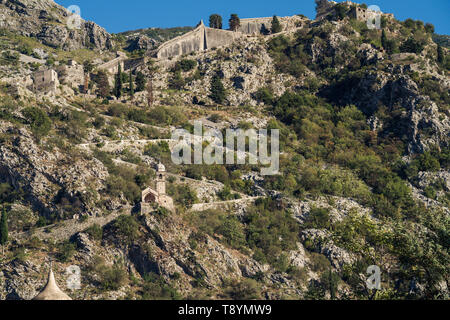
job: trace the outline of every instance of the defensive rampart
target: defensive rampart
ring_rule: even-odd
[[[169,41],[161,45],[157,52],[157,57],[160,59],[166,59],[177,56],[185,55],[194,52],[203,51],[208,49],[222,47],[231,44],[234,40],[242,35],[242,34],[235,32],[225,30],[208,28],[201,22],[197,28],[190,32]]]

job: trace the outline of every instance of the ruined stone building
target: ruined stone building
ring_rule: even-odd
[[[363,8],[359,4],[348,1],[339,3],[346,6],[350,9],[349,16],[354,19],[365,22],[369,20],[369,19],[373,19],[380,14],[388,18],[394,18],[393,14],[374,11],[370,9]],[[335,7],[338,3],[333,1],[325,0],[316,0],[316,20],[321,20],[325,18],[330,15],[336,15]]]
[[[152,209],[158,206],[163,207],[171,211],[175,210],[173,199],[166,194],[166,170],[164,165],[160,163],[157,165],[156,172],[156,191],[149,187],[142,192],[141,211],[142,214],[146,214],[151,213]]]
[[[241,33],[253,36],[270,34],[271,32],[273,17],[266,17],[262,18],[248,18],[240,19],[240,26],[238,30]],[[279,20],[282,27],[282,31],[287,31],[292,30],[302,25],[304,18],[297,16],[290,17],[278,17]]]
[[[47,69],[49,70],[42,70],[38,71],[33,74],[33,82],[34,80],[33,87],[36,93],[37,92],[45,92],[43,93],[51,92],[55,92],[59,86],[60,84],[57,72],[56,71],[52,69]]]
[[[81,89],[81,87],[84,87],[85,76],[84,71],[84,67],[80,64],[73,60],[69,60],[67,64],[58,66],[56,70],[57,71],[60,83],[65,84]]]

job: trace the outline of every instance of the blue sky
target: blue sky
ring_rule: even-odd
[[[83,0],[54,0],[63,6],[78,5],[81,9],[81,15],[84,19],[93,21],[105,28],[109,32],[113,33],[142,28],[156,27],[195,26],[202,18],[207,24],[210,14],[219,12],[224,18],[227,22],[231,13],[236,13],[242,18],[273,16],[275,14],[279,16],[286,16],[298,14],[303,14],[311,18],[315,18],[315,5],[314,0],[228,0],[224,1],[210,0],[199,0],[195,1],[183,0]],[[450,35],[450,0],[370,0],[358,1],[353,1],[360,3],[364,2],[369,5],[378,5],[383,12],[394,13],[397,19],[402,20],[409,18],[417,19],[433,23],[437,33]]]

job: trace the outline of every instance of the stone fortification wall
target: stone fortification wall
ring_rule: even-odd
[[[240,22],[240,27],[238,31],[245,34],[255,35],[260,34],[266,34],[270,33],[272,22],[272,18],[251,18],[247,19],[241,19]]]
[[[168,59],[173,57],[185,55],[194,52],[202,51],[213,48],[217,48],[229,45],[235,40],[246,35],[250,35],[269,34],[271,29],[272,21],[273,17],[259,18],[241,19],[241,25],[239,30],[235,32],[227,30],[208,28],[202,22],[192,31],[171,40],[161,45],[157,51],[157,58],[162,59]],[[284,31],[292,30],[300,26],[305,18],[297,16],[285,17],[279,19]]]
[[[165,43],[158,49],[157,56],[160,59],[167,59],[175,56],[179,56],[191,53],[191,52],[202,51],[205,49],[205,44],[204,25],[202,24],[195,29],[181,36],[175,38]]]
[[[231,44],[234,40],[242,36],[240,33],[233,32],[225,30],[215,29],[209,28],[205,28],[206,40],[206,47],[205,49],[217,48]]]
[[[270,34],[272,25],[273,17],[265,17],[263,18],[246,18],[240,20],[240,27],[238,31],[245,34],[252,35],[266,34]],[[282,31],[287,31],[292,30],[296,28],[301,25],[303,18],[299,16],[291,16],[289,17],[278,17],[279,20],[282,27]]]
[[[185,55],[194,52],[202,51],[213,48],[217,48],[231,44],[235,39],[242,36],[241,33],[224,30],[208,28],[201,22],[197,28],[192,31],[181,36],[173,39],[163,44],[157,51],[157,57],[160,59],[166,59],[177,56]]]

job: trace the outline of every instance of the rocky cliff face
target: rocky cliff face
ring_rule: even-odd
[[[44,44],[52,47],[59,48],[70,51],[82,48],[90,48],[104,50],[112,48],[112,40],[110,34],[94,23],[82,20],[80,28],[71,30],[66,26],[71,13],[61,6],[50,0],[0,0],[0,27],[16,32],[21,35],[35,38]]]
[[[92,206],[97,199],[97,191],[103,188],[103,183],[108,174],[105,168],[98,160],[88,161],[82,156],[69,157],[56,148],[52,150],[42,150],[36,143],[31,134],[24,129],[18,131],[4,122],[0,122],[0,134],[7,134],[12,140],[8,143],[3,143],[0,147],[0,170],[2,177],[2,182],[7,182],[16,187],[25,191],[25,199],[34,207],[48,217],[52,215],[57,216],[61,213],[58,204],[63,197],[73,204],[77,202],[77,209],[72,211],[74,215],[85,214],[94,215],[99,211]]]

